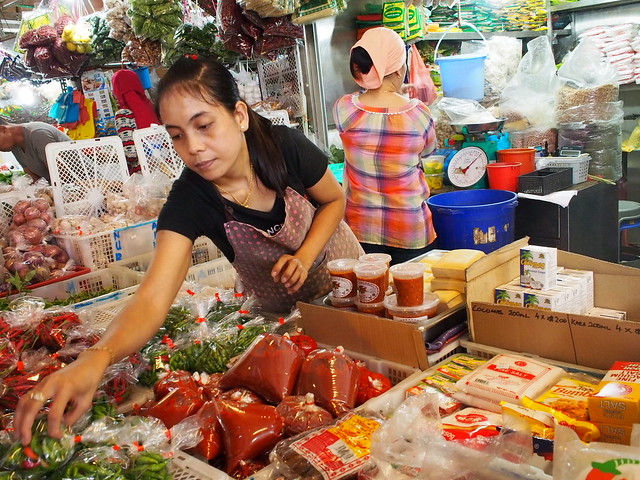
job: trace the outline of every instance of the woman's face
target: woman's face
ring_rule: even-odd
[[[160,105],[160,114],[163,122],[173,141],[175,149],[187,166],[207,180],[216,181],[233,172],[234,167],[245,164],[242,160],[249,159],[244,133],[248,124],[247,106],[239,101],[233,113],[229,113],[224,107],[210,103],[201,98],[185,92],[173,91],[166,94]]]

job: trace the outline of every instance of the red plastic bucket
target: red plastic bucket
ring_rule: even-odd
[[[535,163],[535,156],[536,150],[533,148],[513,148],[509,149],[497,150],[497,156],[498,162],[519,162],[522,164],[521,169],[521,174],[529,173],[536,170]]]
[[[521,173],[521,162],[499,162],[487,165],[487,172],[490,189],[505,190],[513,192],[517,192],[518,186],[518,177]]]

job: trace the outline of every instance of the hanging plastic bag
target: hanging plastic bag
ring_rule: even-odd
[[[556,74],[555,61],[550,43],[546,35],[532,40],[527,45],[527,52],[520,62],[517,72],[504,89],[500,101],[501,116],[508,118],[508,122],[518,126],[517,129],[522,129],[528,126],[538,126],[542,127],[554,125],[555,101],[560,82]],[[505,128],[510,129],[508,123]]]
[[[411,45],[410,61],[409,80],[410,87],[409,92],[410,98],[417,98],[429,106],[436,100],[437,96],[436,88],[431,78],[429,70],[426,66],[415,44]]]

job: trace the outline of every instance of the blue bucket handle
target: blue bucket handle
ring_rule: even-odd
[[[476,26],[471,23],[467,22],[454,22],[445,30],[440,38],[437,43],[434,52],[434,63],[436,61],[440,44],[446,35],[453,27],[460,26],[467,26],[474,30],[475,32],[479,34],[482,40],[486,44],[486,39],[482,33],[478,30]]]

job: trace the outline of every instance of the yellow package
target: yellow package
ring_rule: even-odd
[[[596,387],[595,383],[590,383],[568,377],[562,379],[553,386],[546,392],[535,400],[579,420],[589,421],[588,408],[588,397],[595,393]]]
[[[432,272],[435,277],[458,279],[459,280],[466,280],[465,272],[467,268],[485,255],[482,251],[470,249],[456,249],[445,254],[439,261],[432,265]]]
[[[600,431],[597,426],[590,422],[586,421],[577,420],[569,416],[562,412],[542,403],[537,402],[525,396],[522,400],[522,403],[524,407],[540,411],[551,414],[560,424],[568,426],[573,429],[582,441],[589,442],[597,440],[600,436]]]

